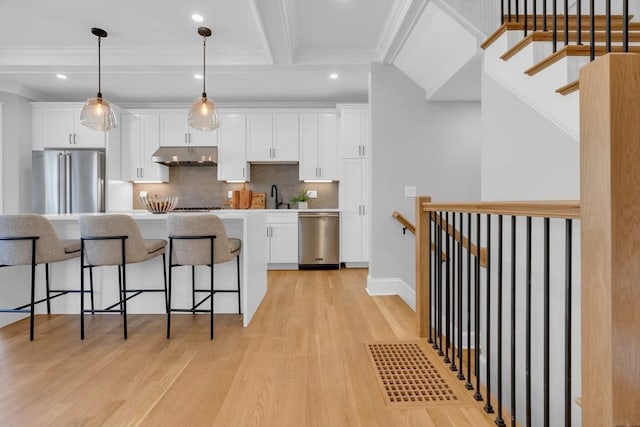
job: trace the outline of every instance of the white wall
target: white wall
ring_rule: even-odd
[[[480,104],[476,102],[426,102],[424,90],[393,65],[374,63],[371,69],[370,93],[372,162],[371,227],[372,231],[369,275],[373,280],[384,281],[399,279],[414,290],[414,238],[412,234],[403,235],[399,224],[390,216],[395,209],[414,223],[415,198],[404,198],[404,186],[417,186],[417,195],[430,195],[435,201],[478,200],[480,196],[480,163],[481,123]]]
[[[3,213],[29,212],[31,208],[31,108],[28,99],[21,96],[0,91],[0,101],[3,105],[2,117],[3,121],[2,132],[2,177],[3,189],[2,193],[3,201]]]
[[[579,199],[579,146],[578,142],[508,90],[484,73],[482,84],[482,120],[483,124],[482,153],[482,200],[528,200]]]

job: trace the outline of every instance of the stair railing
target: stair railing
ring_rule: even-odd
[[[565,248],[553,251],[554,258],[563,256],[564,276],[561,281],[565,291],[563,312],[564,324],[563,342],[554,343],[553,348],[563,347],[566,356],[563,361],[564,377],[564,425],[571,426],[572,312],[573,221],[580,218],[578,202],[504,202],[434,203],[421,198],[417,202],[416,251],[421,257],[416,272],[416,290],[419,310],[420,330],[429,332],[427,340],[461,380],[477,401],[485,401],[484,410],[489,414],[497,411],[496,424],[504,426],[503,375],[509,377],[510,390],[509,409],[512,426],[518,418],[522,425],[532,426],[532,413],[542,415],[536,424],[550,426],[551,318],[551,222],[564,224]],[[543,358],[541,407],[532,407],[532,357],[536,353]],[[472,258],[472,251],[464,248],[460,239],[451,238],[457,235],[469,235],[469,247],[486,244],[486,267],[482,273],[478,257]],[[542,260],[538,266],[533,263],[533,222],[542,227]],[[516,379],[524,366],[525,373],[524,406],[524,415],[520,416],[517,406]],[[510,356],[508,366],[503,359],[505,339],[503,328],[508,323]],[[497,409],[491,405],[492,387],[492,368],[497,377]],[[535,292],[543,295],[542,313],[532,313]],[[541,352],[532,340],[532,330],[543,329]],[[516,306],[525,305],[525,321],[518,323]],[[525,332],[525,348],[518,351],[516,337]],[[534,268],[542,271],[541,280],[534,283]],[[485,371],[481,373],[480,348],[486,361]],[[444,233],[441,225],[451,222],[453,231]],[[437,255],[443,250],[447,256],[447,262],[443,265]],[[426,244],[435,244],[436,251],[427,255]],[[510,268],[505,268],[505,246],[509,249],[507,264]],[[465,361],[461,350],[465,347],[475,351],[467,351]],[[525,264],[524,273],[518,269],[518,264]],[[505,233],[510,238],[509,246],[505,244]],[[485,397],[482,393],[481,376],[484,382]],[[524,355],[524,361],[516,359],[517,354]],[[497,306],[497,319],[492,318],[495,311]],[[444,268],[430,268],[440,264]],[[524,225],[524,240],[521,234]]]

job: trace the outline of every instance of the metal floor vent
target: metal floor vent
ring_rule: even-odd
[[[411,405],[460,404],[459,400],[447,383],[445,379],[427,358],[417,342],[377,342],[375,343],[365,343],[369,357],[373,365],[378,381],[381,386],[387,404],[396,405]]]

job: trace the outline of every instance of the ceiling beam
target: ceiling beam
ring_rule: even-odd
[[[394,8],[390,14],[377,46],[377,51],[381,62],[386,63],[392,63],[402,48],[404,44],[427,5],[430,0],[401,0],[395,4]]]
[[[271,64],[275,63],[273,54],[270,42],[265,29],[264,20],[261,12],[257,4],[257,0],[249,0],[249,5],[251,10],[264,46]]]
[[[280,7],[285,37],[285,45],[289,64],[293,64],[296,56],[299,45],[298,34],[298,15],[295,0],[281,0]]]

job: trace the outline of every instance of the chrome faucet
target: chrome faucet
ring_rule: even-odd
[[[274,183],[271,188],[271,197],[274,197],[274,190],[275,192],[275,204],[274,208],[279,210],[279,206],[282,205],[282,201],[279,200],[278,195],[278,190],[276,185]]]

